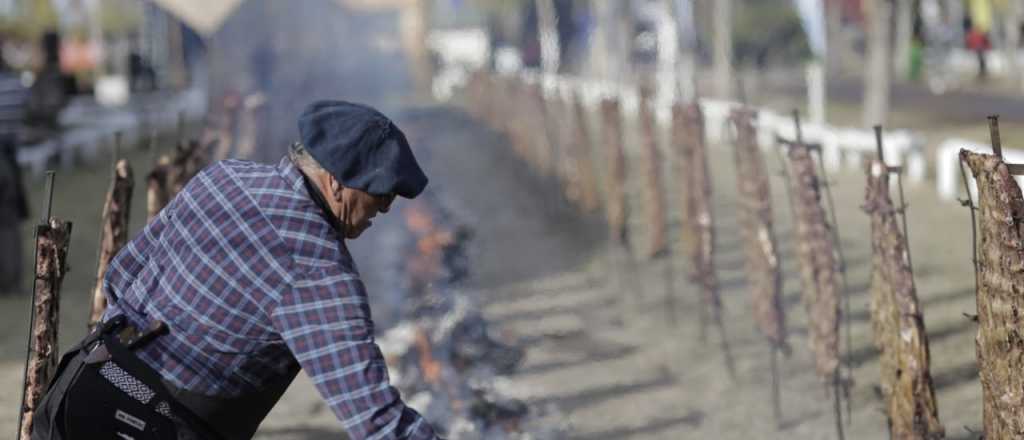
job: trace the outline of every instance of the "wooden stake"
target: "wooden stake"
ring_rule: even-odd
[[[117,160],[115,155],[116,162],[110,189],[107,195],[103,208],[96,281],[93,291],[92,307],[88,324],[91,331],[99,321],[107,305],[106,297],[103,290],[103,280],[110,262],[127,241],[130,216],[130,206],[134,183],[132,170],[127,160]]]
[[[36,249],[34,270],[33,295],[31,306],[30,330],[25,369],[22,403],[19,412],[19,430],[17,438],[23,440],[30,440],[33,416],[56,370],[58,358],[58,345],[57,336],[59,321],[59,304],[61,284],[68,268],[66,260],[71,231],[71,223],[49,218],[51,209],[54,174],[51,170],[48,174],[46,202],[44,212],[48,220],[36,227]]]

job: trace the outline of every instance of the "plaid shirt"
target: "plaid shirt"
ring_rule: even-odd
[[[234,397],[258,390],[302,367],[353,439],[436,439],[432,427],[419,414],[404,405],[396,389],[390,386],[385,362],[376,343],[366,292],[349,252],[308,193],[301,173],[286,156],[277,166],[233,160],[219,162],[203,170],[114,259],[103,281],[110,305],[105,317],[123,314],[138,327],[156,319],[166,322],[171,331],[138,350],[139,357],[172,384],[182,389],[211,396]]]

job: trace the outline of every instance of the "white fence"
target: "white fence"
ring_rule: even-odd
[[[625,115],[635,114],[638,110],[639,96],[638,87],[632,84],[548,74],[530,70],[524,70],[517,73],[527,83],[541,83],[546,97],[564,99],[572,95],[579,95],[586,106],[595,106],[601,98],[618,97]],[[832,172],[844,167],[859,167],[865,155],[874,155],[876,150],[875,137],[873,130],[833,126],[822,124],[801,124],[803,139],[806,143],[821,145],[825,166]],[[926,178],[927,170],[923,138],[907,130],[896,130],[883,133],[887,164],[905,166],[907,181],[920,182]],[[719,145],[730,142],[733,136],[728,119],[732,110],[743,106],[738,102],[704,98],[699,100],[704,115],[705,133],[710,144]],[[758,111],[757,127],[759,144],[763,148],[772,148],[781,140],[794,140],[795,128],[792,116],[761,107]],[[672,96],[660,95],[654,98],[655,113],[662,127],[667,127],[671,119],[671,106],[676,102]]]
[[[961,173],[959,151],[964,149],[980,153],[993,154],[992,145],[964,139],[949,139],[940,144],[937,150],[936,162],[936,188],[941,199],[952,201],[962,194],[961,190],[963,186]],[[1024,163],[1024,150],[1003,148],[1002,153],[1005,160],[1012,163]],[[972,195],[976,199],[976,183],[971,173],[968,169],[966,173]],[[1024,186],[1024,176],[1015,176],[1018,185]]]

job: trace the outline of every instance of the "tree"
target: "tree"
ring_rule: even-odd
[[[559,35],[557,31],[557,17],[553,0],[536,0],[536,5],[538,21],[538,30],[540,42],[541,62],[542,71],[546,73],[557,73],[560,65],[560,46]]]
[[[863,122],[866,127],[885,123],[889,109],[890,87],[892,71],[892,56],[889,43],[891,31],[893,6],[891,0],[864,0],[862,4],[864,9],[867,34],[867,60],[865,64],[864,83]]]
[[[592,74],[602,79],[622,79],[625,75],[627,44],[625,37],[626,33],[623,28],[623,21],[627,13],[626,8],[627,4],[623,2],[605,1],[598,0],[593,3],[596,23],[590,57]]]
[[[846,61],[845,52],[846,48],[842,30],[842,7],[840,0],[824,0],[826,11],[827,53],[827,68],[832,72],[838,72],[842,71]]]
[[[1020,60],[1018,54],[1020,39],[1020,29],[1022,8],[1021,7],[1021,0],[1008,0],[1005,5],[1006,9],[1004,15],[1005,43],[1004,47],[1007,61],[1008,73],[1011,82],[1018,87],[1024,87],[1024,83],[1022,83]]]
[[[895,71],[905,79],[910,69],[910,62],[913,33],[914,12],[915,0],[896,0],[896,29],[894,53],[894,65]]]
[[[728,98],[732,96],[733,76],[733,41],[732,37],[733,25],[733,0],[714,0],[712,8],[713,20],[713,67],[715,79],[715,89],[720,98]]]

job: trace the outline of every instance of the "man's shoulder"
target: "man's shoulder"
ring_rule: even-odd
[[[231,159],[218,162],[210,167],[210,172],[231,176],[252,204],[260,213],[259,217],[266,220],[283,242],[288,250],[297,270],[308,271],[315,276],[320,270],[329,268],[355,274],[356,270],[348,251],[339,242],[320,210],[309,197],[299,171],[287,161],[283,160],[275,166],[248,161]]]
[[[209,165],[204,171],[209,173],[228,172],[234,175],[239,176],[261,175],[275,172],[275,166],[262,163],[239,159],[225,159],[216,161]]]

